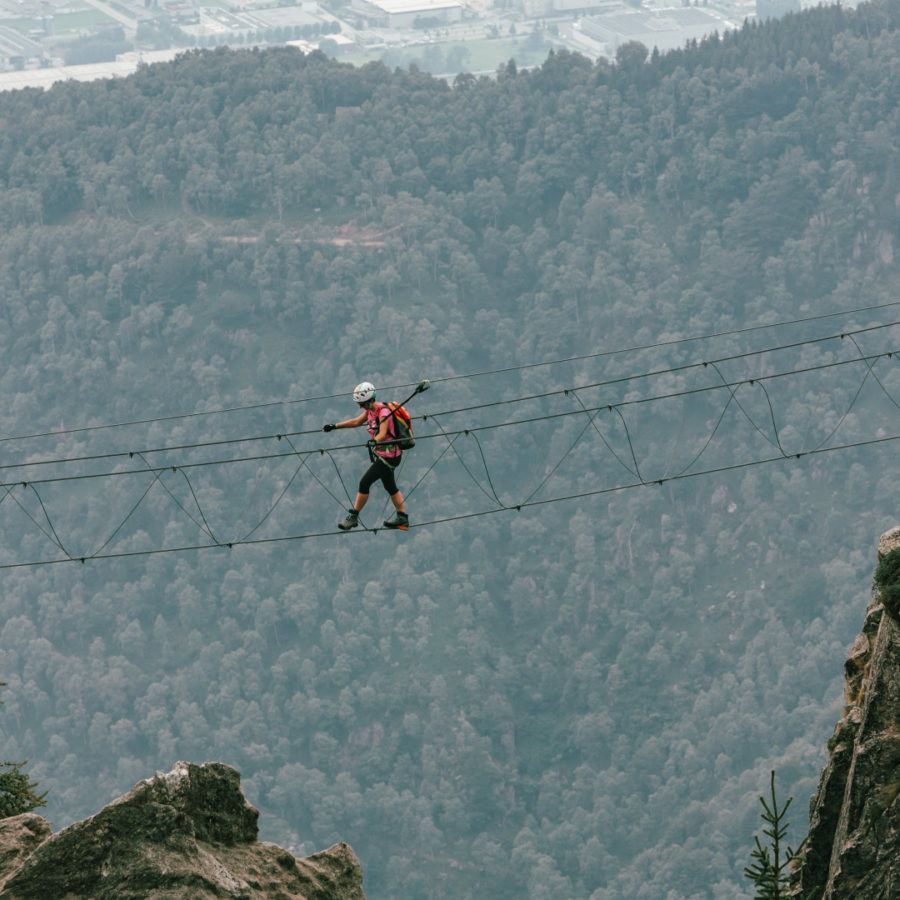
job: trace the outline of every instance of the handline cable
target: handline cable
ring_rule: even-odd
[[[606,404],[587,409],[591,411],[601,409],[612,409],[694,395],[759,382],[794,376],[878,359],[884,357],[892,358],[897,349],[863,357],[816,365],[798,369],[697,388]],[[455,431],[447,431],[442,428],[441,434],[430,434],[417,437],[417,441],[472,431],[478,432],[555,419],[581,414],[581,409],[504,422],[472,427]],[[149,471],[172,469],[189,469],[283,458],[292,453],[270,453],[220,459],[213,459],[182,463],[175,466],[171,464],[155,466]],[[127,469],[123,470],[52,477],[4,483],[0,482],[0,486],[34,483],[39,484],[84,480],[143,473],[148,469]],[[360,448],[360,444],[349,444],[331,448],[331,452]],[[551,393],[556,394],[574,390],[584,390],[592,386],[582,386],[577,388],[565,388]],[[312,453],[321,451],[311,450],[303,452]]]
[[[730,398],[725,407],[726,410],[732,399],[736,400],[736,388],[743,384],[754,384],[758,383],[763,390],[766,397],[775,434],[778,448],[783,458],[790,458],[792,455],[798,457],[814,451],[806,451],[796,454],[791,454],[787,452],[781,444],[776,420],[771,398],[768,392],[762,382],[766,380],[800,374],[804,372],[813,371],[824,370],[835,367],[839,365],[846,365],[851,363],[862,362],[866,365],[866,373],[847,410],[839,423],[819,446],[815,450],[822,450],[824,445],[831,439],[843,421],[856,404],[867,379],[870,373],[877,380],[880,386],[892,403],[897,407],[897,403],[881,381],[874,372],[874,363],[883,356],[892,357],[894,351],[868,356],[864,356],[858,343],[853,336],[846,333],[840,337],[849,336],[858,354],[860,354],[858,358],[814,366],[788,372],[776,373],[752,379],[748,379],[730,384],[725,380],[723,375],[714,363],[713,367],[723,384],[721,385],[708,386],[703,388],[677,392],[673,392],[655,397],[647,397],[634,400],[622,401],[620,403],[607,405],[606,407],[597,407],[581,434],[585,432],[587,427],[592,425],[596,426],[593,421],[599,413],[605,408],[609,411],[615,411],[620,418],[630,447],[633,461],[637,470],[634,474],[638,477],[640,484],[650,484],[657,483],[661,484],[668,480],[673,480],[673,476],[667,476],[661,479],[652,479],[648,481],[640,472],[637,462],[635,449],[631,437],[628,424],[621,412],[621,408],[628,405],[647,402],[654,400],[668,399],[674,396],[684,396],[705,391],[714,390],[724,386],[729,389]],[[128,456],[138,455],[146,468],[143,470],[131,470],[135,473],[142,471],[148,471],[157,473],[154,479],[151,483],[145,490],[143,495],[136,503],[120,525],[114,531],[99,549],[100,550],[106,547],[129,519],[152,488],[156,481],[161,481],[169,494],[178,502],[161,477],[163,472],[167,469],[174,471],[179,471],[187,484],[192,496],[197,509],[206,527],[203,529],[213,541],[216,546],[224,544],[216,538],[209,523],[206,519],[203,509],[196,494],[193,484],[186,472],[182,471],[183,466],[168,465],[156,467],[151,467],[146,459],[139,452],[136,454],[132,453]],[[39,522],[32,516],[11,492],[8,487],[6,491],[6,496],[13,496],[14,500],[44,535],[59,547],[59,548],[67,558],[85,558],[83,557],[75,557],[65,547],[56,530],[42,497],[36,486],[36,483],[26,482],[19,482],[25,487],[30,487],[37,499],[42,511],[50,532],[43,528]],[[460,430],[457,434],[463,433],[474,438],[478,447],[489,483],[493,492],[493,499],[482,487],[481,490],[501,508],[513,508],[511,507],[506,507],[500,499],[494,488],[489,468],[480,442],[477,436],[478,431],[488,430],[492,428],[504,427],[516,424],[522,424],[559,417],[563,413],[550,416],[535,417],[527,420],[522,420],[518,423],[514,422],[501,423],[477,427],[473,429],[466,429]],[[209,460],[197,463],[193,463],[185,464],[185,467],[189,468],[220,463],[255,460],[263,457],[248,457],[244,459],[218,460]],[[267,520],[271,513],[278,504],[290,486],[290,482],[275,502],[270,510],[263,518],[258,525],[251,530],[240,542],[245,542],[247,537],[255,533],[263,522]],[[554,468],[554,472],[566,457],[582,438],[580,434],[572,446]],[[288,440],[294,451],[294,455],[299,455],[305,463],[305,456],[314,451],[307,451],[306,453],[300,454],[296,447]],[[757,431],[760,431],[752,417],[742,407],[742,411]],[[438,420],[438,425],[445,439],[454,433],[448,432]],[[179,502],[179,506],[198,527],[202,527]],[[578,397],[579,404],[583,407],[581,411],[590,414],[590,411]],[[46,479],[37,483],[44,483],[48,481],[71,480],[71,478]],[[458,457],[460,457],[454,446],[455,440],[455,436],[452,443],[448,443],[448,449],[452,448]],[[82,476],[74,476],[75,478],[96,477],[100,477],[103,473],[94,473],[94,475]],[[292,454],[269,454],[270,458],[277,458],[286,456]],[[299,472],[300,467],[299,465],[291,479],[291,484],[294,480]],[[470,476],[481,487],[480,483],[466,466]],[[526,500],[530,503],[536,491],[532,491]],[[340,472],[329,452],[329,456],[340,477]],[[584,389],[589,386],[584,386],[577,388],[570,389],[574,392]],[[717,470],[706,470],[706,473],[717,471],[721,471],[728,467]],[[547,482],[546,477],[543,482],[538,487],[537,491]],[[116,472],[111,474],[128,474],[125,472]],[[706,474],[702,472],[700,473],[690,473],[691,475],[696,474]],[[573,413],[567,414],[578,414],[578,410]],[[429,437],[435,437],[438,435],[429,435]],[[681,475],[686,475],[683,469]],[[320,454],[326,451],[319,450]],[[597,429],[601,436],[602,432]],[[231,545],[236,542],[230,542]],[[764,433],[760,432],[765,437]]]
[[[63,544],[58,534],[57,534],[41,497],[35,486],[31,484],[32,489],[37,497],[46,518],[48,527],[51,529],[52,535],[47,532],[30,514],[28,514],[34,523],[45,535],[59,546],[65,555],[70,555]],[[181,472],[182,476],[185,480],[191,492],[199,513],[206,527],[204,529],[209,535],[212,540],[217,543],[223,543],[218,540],[213,532],[211,527],[206,519],[201,505],[194,489],[192,483],[190,479],[185,472]],[[483,449],[481,448],[480,441],[477,440],[477,436],[475,436],[476,442],[478,444],[482,457],[482,459],[489,482],[494,493],[494,497],[492,498],[497,505],[502,507],[504,505],[497,494],[495,489],[493,488],[493,484],[491,480],[489,466],[488,468],[486,460],[484,457]],[[627,423],[624,419],[618,406],[611,406],[606,408],[611,410],[615,409],[615,410],[622,420],[623,425],[625,429],[628,440],[631,447],[632,457],[637,467],[637,463],[636,456]],[[749,380],[750,382],[763,380],[761,378],[770,378],[779,377],[784,375],[795,374],[799,373],[795,371],[790,373],[777,373],[773,375],[768,376],[764,376],[759,379],[753,379]],[[842,361],[841,363],[829,364],[826,366],[811,367],[817,369],[826,368],[832,366],[832,365],[845,364],[849,362],[856,362],[861,360],[851,360],[847,361]],[[160,467],[155,471],[161,472],[165,471],[166,468],[170,468],[174,471],[180,471],[180,467],[170,466]],[[777,434],[777,425],[774,421],[774,412],[771,408],[771,401],[768,397],[768,391],[766,394],[773,417],[773,426],[776,430]],[[144,463],[147,468],[138,471],[153,471],[152,467],[150,467],[146,459],[140,457]],[[185,512],[192,521],[200,527],[196,521],[179,502],[179,507]],[[475,479],[473,475],[469,470],[469,474],[486,495],[486,496],[490,497],[490,496],[481,486],[479,482]],[[644,402],[647,400],[653,398],[642,398],[641,400],[635,401],[624,401],[622,405],[626,405],[632,402]],[[789,455],[779,443],[779,449],[784,457]],[[646,481],[639,471],[635,473],[642,483]],[[480,428],[474,430],[485,430],[490,427],[502,427],[500,426],[483,426]],[[537,490],[539,490],[548,479],[550,475],[542,481],[541,485],[538,486]],[[445,436],[447,435],[447,433],[439,421],[438,424]],[[553,471],[556,471],[563,460],[560,460],[560,462],[555,466]],[[175,499],[171,492],[165,484],[164,481],[163,483],[170,495]],[[27,512],[18,501],[18,499],[14,498],[19,506],[25,511]],[[536,490],[530,494],[528,500],[535,495]],[[581,435],[579,435],[573,447],[577,444],[578,440],[580,440]],[[854,402],[859,395],[861,388],[857,392]],[[570,453],[572,448],[564,455],[563,459]],[[862,361],[867,363],[867,358],[863,356]],[[587,411],[584,407],[584,403],[581,403],[583,411]],[[254,533],[257,529],[255,528],[251,530],[250,534]],[[854,344],[859,351],[858,345],[854,340]],[[473,429],[468,429],[465,431],[470,433]],[[288,454],[278,454],[278,456],[290,455]],[[826,439],[826,440],[830,439],[834,432]],[[25,482],[27,483],[22,483],[26,486],[29,486],[29,483]],[[692,391],[690,392],[680,392],[683,393],[692,393],[696,391]],[[873,367],[869,366],[869,371],[871,371]],[[129,518],[132,513],[129,514],[125,521]],[[502,423],[508,425],[514,423]],[[220,461],[223,462],[227,462],[231,460]],[[874,358],[875,359],[879,358],[876,355]],[[275,506],[280,501],[280,497]],[[104,546],[110,542],[108,540]],[[584,428],[581,433],[584,434]],[[123,474],[121,473],[112,473],[115,474]],[[721,379],[721,373],[719,372],[720,377]],[[296,448],[294,447],[295,452],[296,454]],[[863,383],[864,385],[865,380],[864,378]],[[734,394],[732,391],[732,398]],[[853,405],[851,402],[851,409]],[[453,448],[456,453],[455,446],[454,448]],[[551,475],[554,473],[552,472],[549,474]],[[199,465],[197,464],[190,464],[193,465]],[[890,356],[892,354],[886,354]],[[268,514],[267,516],[264,518],[268,518]],[[707,390],[706,388],[702,390]],[[691,465],[694,463],[692,461]],[[294,477],[296,477],[296,472]],[[457,456],[459,455],[457,452]],[[580,397],[579,400],[580,403]],[[727,403],[726,406],[727,409]],[[752,422],[752,416],[751,419]]]
[[[777,328],[885,309],[900,305],[900,299],[889,302],[776,322],[756,325],[725,331],[659,341],[647,344],[534,363],[528,363],[494,369],[433,378],[432,384],[499,374],[644,351],[699,341],[739,335],[757,331]],[[0,443],[36,439],[165,422],[291,405],[342,398],[346,396],[346,392],[291,399],[279,399],[244,405],[168,415],[49,431],[0,437]],[[413,386],[412,382],[385,387],[381,390],[396,390]]]
[[[745,385],[753,385],[757,383],[830,369],[883,358],[891,358],[899,351],[895,349],[863,357],[809,366],[804,368],[741,379],[736,381],[710,385],[699,388],[695,388],[621,401],[600,406],[595,408],[602,408],[625,407],[698,394]],[[579,387],[571,390],[583,390],[583,387]],[[553,418],[553,414],[546,417]]]
[[[677,366],[637,373],[577,386],[578,390],[594,389],[669,374],[674,374],[692,369],[746,358],[820,343],[900,325],[898,321],[830,335],[741,353],[709,360],[687,363]],[[131,456],[138,452],[146,454],[164,453],[243,443],[266,441],[281,438],[285,433],[271,433],[182,444],[169,447],[145,448],[138,451],[117,451],[73,457],[59,458],[0,464],[0,470],[77,462],[87,462]],[[555,396],[577,388],[567,387],[539,393],[452,409],[413,417],[425,420],[434,415],[451,415]],[[293,438],[318,433],[319,428],[288,432]],[[0,438],[0,442],[15,438]]]
[[[859,359],[845,360],[782,372],[697,388],[629,400],[625,400],[584,409],[547,414],[540,416],[460,429],[456,432],[452,431],[442,431],[442,436],[469,431],[478,432],[555,419],[576,415],[580,415],[582,411],[593,412],[604,409],[609,410],[675,398],[689,396],[764,381],[810,373],[886,357],[890,358],[898,351],[892,350]],[[416,438],[422,440],[439,436],[432,434]],[[584,387],[564,389],[568,391],[582,391]]]
[[[791,454],[787,457],[777,456],[743,462],[696,472],[667,477],[647,482],[638,482],[591,490],[568,495],[525,502],[509,506],[448,516],[409,525],[410,529],[421,528],[485,516],[501,512],[520,511],[526,508],[593,497],[615,492],[663,484],[667,482],[739,470],[775,462],[791,461],[799,458],[850,449],[856,449],[900,440],[900,433],[889,436]],[[290,542],[323,537],[334,537],[338,534],[334,530],[256,539],[228,544],[187,545],[167,548],[156,548],[101,554],[91,558],[98,560],[134,558],[184,552]],[[67,558],[0,564],[0,570],[40,566],[82,561],[80,556]],[[374,533],[381,529],[368,529]]]
[[[268,441],[285,437],[284,433],[277,432],[269,434],[246,436],[235,438],[198,442],[167,447],[145,448],[138,450],[115,451],[87,455],[76,457],[54,458],[28,461],[19,463],[10,463],[0,464],[0,470],[62,464],[78,462],[89,462],[126,457],[130,458],[139,454],[169,453],[179,451],[198,449],[244,443]],[[296,437],[320,432],[318,428],[303,431],[292,432],[288,435]]]
[[[432,384],[461,379],[506,373],[541,367],[642,351],[698,341],[738,335],[760,330],[782,327],[841,316],[893,307],[900,304],[900,300],[895,300],[887,303],[773,323],[756,325],[732,330],[660,341],[653,343],[614,350],[604,351],[537,363],[524,364],[480,372],[440,377],[431,379]]]
[[[207,519],[191,482],[186,473],[180,472],[188,485],[198,511],[203,521],[202,527],[186,508],[181,504],[161,478],[162,472],[166,470],[162,468],[157,470],[154,480],[146,489],[143,494],[125,518],[104,543],[100,549],[106,547],[128,520],[149,492],[155,482],[160,481],[170,496],[194,524],[203,529],[216,544],[222,544],[223,542],[217,539]],[[563,462],[577,445],[588,428],[593,425],[600,435],[604,443],[622,465],[625,465],[615,452],[612,449],[600,430],[596,426],[595,420],[602,408],[595,410],[592,416],[578,396],[577,390],[572,392],[582,407],[582,411],[586,412],[589,416],[589,420],[566,452],[540,483],[526,498],[525,502],[530,501],[549,479],[558,469]],[[271,514],[278,505],[298,475],[301,467],[305,466],[314,476],[336,502],[340,502],[308,466],[305,457],[310,454],[301,454],[289,439],[287,440],[297,456],[299,456],[301,460],[288,483],[281,492],[279,496],[267,512],[254,527],[239,540],[242,542],[247,540],[269,518]],[[479,440],[476,435],[472,433],[469,428],[462,432],[474,438],[478,447],[486,474],[493,496],[487,493],[469,469],[464,460],[456,453],[467,472],[475,483],[485,494],[488,498],[493,500],[499,508],[506,506],[499,497],[493,484],[489,467]],[[620,418],[629,444],[633,461],[635,465],[635,470],[626,469],[636,476],[641,484],[654,483],[659,480],[655,479],[648,481],[640,472],[639,466],[637,462],[636,455],[628,424],[618,407],[607,407],[608,410],[615,411]],[[717,430],[731,401],[735,399],[736,391],[729,388],[729,399],[726,403],[720,416],[716,426],[703,448],[685,468],[678,474],[683,474],[686,470],[692,466],[710,443],[712,437]],[[62,543],[44,506],[39,494],[32,484],[31,486],[40,502],[49,526],[53,532],[53,538],[62,551],[68,556],[71,556]],[[765,389],[764,385],[760,384],[767,398],[773,425],[777,438],[778,433],[777,424],[774,418],[774,413],[768,393]],[[850,406],[846,415],[853,406],[857,398],[868,375],[873,369],[869,365],[867,373]],[[781,444],[779,439],[777,446],[783,457],[789,456]],[[759,430],[754,421],[745,410],[741,407],[743,413],[754,426]],[[152,470],[145,458],[139,454],[137,454],[146,467],[148,471]],[[448,443],[448,449],[452,447],[455,442],[455,437],[454,440]],[[718,368],[713,366],[719,376],[724,379]],[[444,432],[443,426],[437,421],[438,427]],[[832,436],[837,429],[837,426],[829,436],[826,441]],[[47,537],[51,537],[42,527],[41,529]],[[171,467],[173,471],[181,471],[175,466]],[[224,542],[230,545],[235,543],[235,540],[230,542]],[[859,349],[858,345],[854,340],[854,345]],[[36,525],[41,526],[32,518]],[[670,480],[667,475],[665,480]],[[422,479],[415,485],[421,483]],[[774,376],[764,376],[767,377],[776,377]],[[764,433],[760,432],[765,437]],[[338,475],[340,476],[339,468]],[[341,482],[343,486],[342,478]]]
[[[680,373],[715,363],[724,363],[775,352],[841,339],[849,334],[857,334],[900,325],[900,320],[885,324],[861,329],[851,332],[837,333],[823,337],[740,353],[710,360],[702,360],[636,374],[631,374],[582,385],[552,390],[520,397],[494,401],[442,411],[441,415],[450,415],[550,397],[563,394],[568,390],[584,390],[600,388],[663,375]],[[835,363],[821,364],[825,366],[841,365],[840,361]],[[431,414],[425,414],[420,417],[426,421]]]

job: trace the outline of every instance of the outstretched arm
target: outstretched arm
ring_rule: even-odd
[[[335,428],[350,428],[362,426],[366,421],[367,415],[364,409],[359,416],[335,424]]]

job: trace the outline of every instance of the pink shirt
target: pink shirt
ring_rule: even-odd
[[[392,418],[390,408],[385,404],[378,403],[375,409],[367,409],[367,420],[366,425],[370,436],[374,439],[377,435],[382,423],[385,418]],[[391,459],[395,458],[401,454],[401,449],[395,444],[382,448],[377,448],[374,452],[379,456]],[[395,437],[393,423],[391,422],[388,429],[388,439],[392,439]]]

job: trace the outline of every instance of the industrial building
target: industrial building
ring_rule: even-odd
[[[716,31],[722,32],[729,27],[728,23],[705,10],[695,7],[684,7],[653,11],[647,10],[612,13],[583,19],[579,23],[581,33],[605,47],[610,56],[614,56],[616,48],[626,43],[634,41],[642,43],[649,49],[658,48],[661,52],[682,47],[690,39],[700,39]]]
[[[22,69],[31,64],[37,64],[44,55],[40,44],[28,38],[11,28],[4,26],[0,26],[0,71],[12,69]]]
[[[352,0],[352,9],[371,27],[385,27],[406,29],[428,24],[437,24],[444,25],[459,22],[462,16],[462,4],[456,0]]]

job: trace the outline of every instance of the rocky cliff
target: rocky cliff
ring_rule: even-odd
[[[810,830],[792,879],[791,896],[826,900],[887,900],[900,896],[900,686],[900,526],[883,534],[878,545],[879,562],[873,598],[867,609],[863,628],[855,641],[845,666],[845,710],[829,743],[830,756],[810,805]]]
[[[302,860],[277,846],[257,841],[258,811],[244,799],[237,770],[215,762],[202,765],[178,762],[168,774],[156,773],[92,817],[51,835],[49,824],[37,814],[26,814],[0,821],[0,899],[7,900],[198,900],[217,898],[262,900],[364,900],[361,867],[350,846],[342,843]]]

